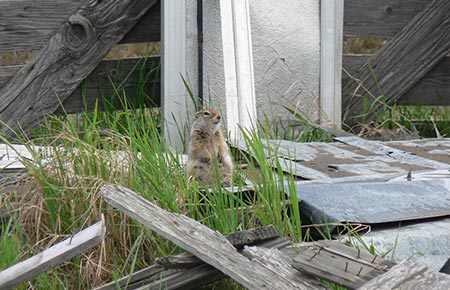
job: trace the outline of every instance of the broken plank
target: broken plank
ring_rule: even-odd
[[[334,241],[321,241],[305,250],[293,259],[293,267],[303,272],[329,281],[341,285],[350,289],[356,289],[379,275],[383,274],[391,268],[393,263],[370,254],[364,250],[360,250],[352,248]]]
[[[401,285],[410,280],[414,277],[423,273],[427,270],[427,267],[419,264],[408,262],[407,261],[393,267],[390,271],[386,273],[375,278],[368,282],[360,288],[361,290],[380,289],[401,289]]]
[[[0,272],[0,289],[9,289],[21,283],[29,280],[35,276],[50,269],[75,256],[99,244],[104,239],[105,230],[103,220],[93,225],[65,240],[49,248],[30,258],[8,268]]]
[[[277,249],[272,249],[254,246],[251,247],[245,247],[243,251],[244,255],[249,258],[253,261],[257,262],[266,267],[270,269],[279,275],[293,281],[300,283],[305,280],[312,279],[292,267],[292,262],[290,258]],[[323,285],[318,282],[314,280],[310,282],[319,289],[330,289]]]
[[[120,279],[94,289],[97,290],[115,290],[118,286],[123,287],[127,284],[129,288],[135,289],[136,285],[141,285],[145,290],[154,289],[160,289],[159,286],[162,282],[165,290],[175,290],[198,289],[198,287],[203,286],[225,277],[223,273],[211,266],[205,263],[195,256],[189,253],[185,252],[178,255],[165,257],[157,260],[155,264],[147,268]],[[272,248],[283,248],[290,244],[289,238],[278,238],[278,239],[257,243],[258,246]],[[151,288],[145,288],[152,284]]]
[[[295,283],[284,278],[280,277],[270,270],[256,263],[241,255],[223,235],[206,227],[200,223],[181,214],[171,213],[164,210],[151,203],[130,190],[116,185],[106,185],[101,188],[101,192],[106,202],[138,221],[148,228],[158,233],[217,269],[221,271],[249,289],[317,289],[306,281],[302,283]]]
[[[90,1],[83,5],[62,24],[60,28],[32,60],[27,63],[0,92],[0,113],[3,123],[0,127],[0,132],[6,137],[14,137],[16,129],[20,126],[25,132],[29,132],[36,128],[46,115],[53,113],[75,90],[103,59],[113,46],[119,42],[124,36],[151,7],[155,4],[156,0],[149,1],[139,0],[112,0],[110,1]]]
[[[360,148],[379,155],[384,155],[400,161],[406,163],[436,169],[450,169],[450,164],[448,164],[433,160],[413,155],[408,152],[403,151],[383,144],[381,142],[365,140],[365,139],[358,137],[336,137],[335,140]]]

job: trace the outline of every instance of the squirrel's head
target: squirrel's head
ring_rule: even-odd
[[[196,113],[195,118],[192,129],[196,130],[200,129],[204,130],[210,134],[212,134],[219,128],[221,117],[220,113],[215,109],[211,108],[207,109],[203,109]]]

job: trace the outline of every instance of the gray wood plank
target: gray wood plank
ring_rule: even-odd
[[[349,125],[360,122],[364,104],[363,99],[367,99],[368,103],[373,105],[364,117],[367,120],[373,119],[376,112],[382,110],[384,101],[389,106],[395,103],[399,98],[422,78],[450,52],[450,33],[448,33],[448,25],[450,17],[450,1],[444,0],[433,0],[418,14],[393,38],[371,58],[370,62],[360,67],[354,77],[362,82],[363,87],[353,80],[343,85],[343,99],[350,100],[342,106],[345,113],[344,118]],[[386,98],[383,102],[375,102],[375,98],[383,94]],[[366,88],[370,93],[366,92]]]
[[[425,75],[418,82],[405,92],[405,94],[398,99],[397,104],[402,105],[443,106],[450,106],[450,56],[445,57]],[[343,66],[351,75],[356,74],[358,68],[362,66],[366,61],[370,59],[370,55],[343,55]],[[347,75],[343,72],[343,83],[348,82],[349,80]],[[348,100],[343,100],[344,104],[348,102]]]
[[[118,285],[123,288],[127,284],[129,289],[134,289],[140,286],[144,289],[160,289],[162,282],[165,290],[169,290],[178,289],[182,290],[189,289],[195,289],[225,277],[223,273],[211,266],[205,263],[195,256],[189,253],[185,252],[178,255],[165,257],[160,259],[153,265],[130,275],[97,288],[94,290],[116,290]],[[256,242],[259,247],[277,248],[286,246],[290,244],[290,240],[286,238],[278,238],[278,239],[262,242]],[[306,280],[312,280],[310,277]],[[153,285],[148,288],[149,285]]]
[[[374,289],[372,290],[385,289],[408,289],[401,286],[406,282],[423,273],[427,270],[427,267],[422,265],[405,261],[395,266],[388,272],[375,278],[364,285],[358,289],[363,290],[367,290]]]
[[[101,221],[91,226],[69,238],[55,245],[32,257],[6,269],[0,272],[0,289],[9,289],[14,287],[21,283],[29,280],[35,276],[46,271],[83,252],[99,244],[103,239],[105,232],[104,223]]]
[[[13,130],[20,126],[29,131],[38,126],[44,115],[53,113],[73,92],[79,85],[85,77],[89,75],[102,60],[108,52],[136,23],[156,1],[132,0],[124,1],[115,0],[113,1],[92,1],[83,6],[68,19],[53,36],[45,47],[26,65],[17,73],[7,86],[0,91],[0,114],[5,124],[1,129],[5,136],[14,137]]]
[[[110,98],[110,95],[115,96],[115,89],[119,89],[121,94],[125,89],[125,95],[132,101],[133,96],[135,96],[138,82],[139,70],[143,66],[144,58],[130,58],[119,60],[103,60],[73,93],[63,102],[62,106],[57,109],[54,113],[77,113],[85,111],[92,111],[98,103],[98,110],[103,110],[103,97],[107,97],[108,101],[115,99],[114,103],[119,107],[120,104],[118,98]],[[161,96],[159,76],[159,70],[154,70],[159,64],[160,60],[160,56],[154,56],[147,59],[145,63],[145,72],[148,73],[154,69],[153,76],[149,78],[153,81],[149,81],[145,87],[149,98],[143,102],[149,107],[160,106],[161,102]],[[0,67],[0,88],[1,88],[24,66],[7,66],[5,67]],[[113,88],[111,81],[114,80],[114,84],[118,85],[125,81],[124,85]]]
[[[338,284],[350,289],[356,289],[371,280],[387,271],[391,268],[393,263],[374,256],[362,249],[359,251],[334,241],[320,241],[315,245],[308,248],[293,259],[293,267],[303,272]]]
[[[270,270],[258,264],[251,261],[237,252],[237,251],[223,235],[204,226],[198,222],[183,215],[167,212],[149,202],[130,190],[119,186],[107,185],[102,187],[100,191],[106,202],[163,236],[234,279],[244,286],[250,289],[316,289],[312,285],[306,282],[300,283],[294,283],[287,279],[278,276]]]
[[[357,37],[362,37],[387,38],[392,37],[396,34],[417,14],[431,1],[429,0],[344,0],[344,36]]]
[[[254,247],[244,247],[243,253],[245,256],[271,270],[276,273],[280,276],[284,277],[289,280],[296,281],[298,283],[302,283],[306,280],[310,280],[313,285],[318,289],[330,289],[317,281],[311,280],[311,278],[298,271],[292,267],[292,260],[287,256],[283,254],[280,250],[276,249],[271,249],[260,247],[252,246]]]
[[[356,137],[339,137],[335,138],[335,140],[369,151],[376,154],[388,156],[393,158],[402,162],[435,169],[450,169],[450,164],[448,164],[433,160],[413,155],[407,152],[397,149],[388,146],[376,141],[371,141],[361,138],[354,136]]]
[[[82,4],[88,2],[84,0],[25,0],[19,1],[10,0],[6,1],[0,1],[0,31],[0,51],[30,50],[35,49],[39,49],[57,32],[59,28],[71,15],[77,11]],[[123,39],[120,43],[128,43],[158,41],[160,40],[160,3],[150,10]]]

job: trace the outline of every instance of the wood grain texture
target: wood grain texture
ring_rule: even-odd
[[[182,290],[193,289],[197,289],[210,283],[225,277],[223,273],[211,266],[205,263],[195,256],[189,253],[185,252],[175,256],[169,256],[158,259],[154,265],[97,288],[94,290],[116,290],[118,285],[123,288],[126,284],[131,289],[136,289],[137,285],[141,285],[145,290],[153,289],[157,290],[160,289],[160,284],[164,282],[164,289],[171,290],[177,289]],[[275,240],[261,243],[257,242],[258,246],[272,248],[286,247],[285,239],[280,238]],[[144,286],[149,287],[150,284],[154,286],[150,288],[145,288]],[[304,279],[311,281],[310,277]],[[231,237],[227,235],[227,240]]]
[[[13,130],[19,125],[28,131],[38,126],[44,115],[52,113],[68,98],[79,85],[95,68],[102,60],[111,48],[128,32],[157,0],[147,1],[142,0],[136,1],[98,1],[92,0],[78,10],[62,25],[58,31],[31,61],[20,70],[9,83],[0,92],[0,118],[5,123],[0,130],[8,137],[14,136]]]
[[[301,253],[293,259],[293,267],[303,272],[329,281],[343,286],[349,289],[356,289],[380,275],[388,271],[393,265],[393,263],[372,255],[364,250],[358,250],[339,243],[335,241],[320,241],[315,245],[310,247]],[[391,289],[389,288],[379,288],[382,289]]]
[[[419,264],[408,262],[404,262],[395,266],[388,272],[375,278],[364,285],[359,290],[364,290],[393,289],[409,289],[403,287],[406,282],[410,280],[414,280],[415,277],[424,273],[427,269],[427,267]],[[426,289],[424,288],[418,288],[414,287],[410,289]]]
[[[83,252],[99,244],[103,239],[105,232],[104,223],[101,221],[91,226],[69,238],[55,245],[32,257],[6,269],[0,272],[0,289],[10,289],[21,283],[29,280],[35,276],[46,271]]]
[[[292,260],[287,256],[283,254],[280,250],[276,249],[271,249],[260,247],[252,246],[254,247],[245,247],[243,251],[244,255],[249,258],[253,261],[260,264],[276,273],[280,276],[293,281],[297,281],[297,283],[301,283],[306,280],[308,280],[318,289],[322,289],[324,290],[329,288],[315,280],[312,280],[311,277],[304,274],[298,271],[292,267]]]
[[[397,100],[397,104],[402,105],[442,106],[450,106],[450,57],[446,56],[414,85],[409,89]],[[352,75],[356,74],[357,70],[367,61],[370,59],[371,55],[343,55],[343,68],[349,72]],[[349,82],[349,78],[344,72],[343,77],[343,83]],[[343,100],[344,104],[349,100]]]
[[[394,36],[417,14],[432,0],[344,0],[344,36],[357,37],[370,37],[389,38]]]
[[[348,101],[343,104],[344,118],[349,125],[360,122],[363,111],[363,99],[367,99],[368,103],[373,104],[372,108],[365,116],[366,120],[374,118],[375,113],[384,107],[381,101],[375,102],[375,98],[382,95],[386,97],[385,103],[392,106],[404,93],[410,89],[450,52],[450,1],[444,0],[434,0],[410,21],[399,33],[371,58],[369,62],[360,67],[354,76],[361,81],[365,89],[354,81],[350,81],[343,85],[343,98]]]
[[[9,51],[39,49],[52,37],[70,16],[77,11],[82,4],[88,2],[85,0],[27,0],[19,1],[10,0],[6,1],[0,1],[0,40],[0,51]],[[126,36],[122,39],[121,43],[128,43],[160,41],[160,6],[159,2],[151,9],[146,14]]]
[[[119,186],[109,185],[101,187],[101,192],[106,202],[115,207],[144,225],[148,228],[153,230],[199,258],[237,281],[244,286],[250,289],[317,289],[308,282],[296,283],[277,275],[272,271],[252,261],[240,254],[224,236],[219,233],[208,228],[198,222],[183,215],[172,213],[165,211],[144,199],[132,191]]]
[[[105,95],[109,98],[110,95],[115,96],[115,89],[119,88],[122,93],[124,89],[130,102],[137,102],[132,98],[137,94],[139,71],[145,69],[145,74],[149,74],[149,80],[145,86],[145,90],[149,97],[148,99],[142,101],[147,107],[160,106],[161,102],[160,79],[159,70],[160,56],[154,57],[150,57],[146,60],[137,58],[116,60],[108,60],[102,61],[73,93],[63,102],[62,106],[57,109],[54,113],[77,113],[85,111],[92,111],[97,103],[99,111],[104,108],[103,99]],[[23,66],[7,66],[5,67],[0,67],[0,88],[7,84]],[[119,98],[111,98],[118,108],[120,108]]]

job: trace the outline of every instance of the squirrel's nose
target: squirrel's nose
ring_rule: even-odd
[[[218,114],[217,119],[220,120],[221,118],[220,114],[219,116]]]

